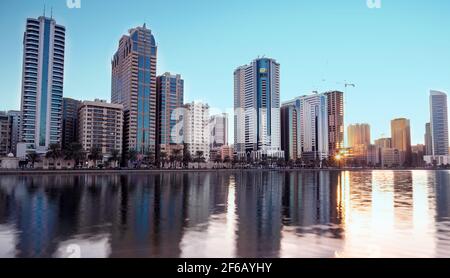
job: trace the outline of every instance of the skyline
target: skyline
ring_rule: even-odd
[[[64,0],[46,1],[47,6],[53,6],[53,18],[66,27],[67,46],[64,96],[84,100],[91,100],[98,98],[110,100],[111,88],[111,60],[116,49],[118,40],[130,29],[145,23],[155,36],[158,52],[158,75],[168,72],[181,75],[186,83],[185,103],[195,100],[203,100],[211,106],[225,110],[233,107],[233,72],[235,68],[263,54],[278,61],[281,65],[281,102],[316,91],[341,90],[345,92],[346,126],[355,123],[370,123],[372,131],[372,140],[390,135],[390,123],[392,119],[404,117],[411,120],[413,144],[424,143],[425,123],[429,121],[428,99],[430,90],[440,90],[446,92],[450,91],[450,38],[445,35],[445,26],[450,26],[450,20],[435,16],[450,10],[450,3],[439,1],[432,3],[411,3],[405,0],[394,3],[384,1],[381,9],[368,9],[364,0],[352,0],[345,3],[323,0],[318,3],[290,3],[284,7],[259,0],[259,6],[252,6],[253,0],[237,6],[238,1],[210,4],[205,1],[196,1],[169,6],[178,20],[170,20],[167,6],[161,1],[134,1],[153,8],[128,11],[129,6],[118,1],[108,1],[109,18],[94,13],[106,4],[96,1],[82,1],[82,9],[68,9]],[[26,18],[42,15],[43,4],[35,1],[7,1],[0,3],[1,11],[12,10],[16,11],[1,16],[0,27],[5,43],[1,46],[0,57],[4,62],[0,70],[0,110],[16,110],[20,108],[20,90],[22,55],[22,39]],[[270,22],[259,21],[263,28],[254,23],[258,16],[247,12],[255,10],[259,12],[270,11],[274,14]],[[268,32],[275,38],[266,44],[258,44],[261,34]],[[344,80],[356,84],[356,88],[343,89]],[[308,22],[320,15],[330,20]],[[181,14],[187,8],[194,10],[191,14]],[[207,8],[212,8],[209,16],[203,13]],[[396,31],[403,31],[404,37],[396,35]],[[317,39],[310,44],[301,44],[312,39]],[[387,108],[381,114],[380,107]],[[183,20],[183,25],[174,24]],[[145,16],[141,10],[149,11]],[[346,39],[351,36],[359,40]],[[246,21],[238,21],[244,17]]]

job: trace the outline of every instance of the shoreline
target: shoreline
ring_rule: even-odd
[[[101,169],[88,169],[66,170],[0,170],[0,176],[10,176],[15,175],[19,176],[36,175],[82,175],[86,174],[99,175],[107,175],[146,174],[177,173],[231,173],[254,172],[317,172],[326,171],[333,172],[340,171],[359,172],[382,171],[448,171],[448,169],[436,169],[416,168],[394,169],[375,169],[363,168],[359,169],[353,168],[330,168],[328,169]]]

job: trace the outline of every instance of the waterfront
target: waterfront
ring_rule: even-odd
[[[303,171],[185,172],[116,174],[40,175],[0,175],[0,257],[70,257],[76,252],[82,257],[322,257],[450,257],[450,171],[384,171]]]

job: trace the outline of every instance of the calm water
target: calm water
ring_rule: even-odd
[[[159,175],[136,174],[132,175],[0,176],[0,257],[68,257],[72,256],[91,257],[450,257],[450,172],[419,171],[325,172],[294,172],[288,173],[268,172],[220,173],[167,173]]]

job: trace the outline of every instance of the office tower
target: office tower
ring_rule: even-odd
[[[329,152],[331,156],[338,154],[340,150],[344,148],[344,93],[339,91],[332,91],[330,92],[326,92],[328,107],[328,130]]]
[[[56,24],[54,19],[42,16],[37,19],[27,19],[26,27],[23,43],[24,48],[23,63],[22,92],[21,106],[22,118],[20,139],[26,144],[28,150],[34,150],[40,153],[45,153],[50,144],[61,144],[63,83],[64,75],[65,35],[65,27]]]
[[[283,104],[281,108],[281,150],[285,152],[285,157],[287,161],[292,160],[294,161],[301,157],[301,153],[299,153],[299,148],[300,144],[299,139],[299,121],[296,106],[288,103],[289,104]]]
[[[379,147],[380,148],[391,148],[392,146],[392,142],[391,138],[381,138],[376,140],[375,141],[375,146]]]
[[[190,153],[192,158],[196,158],[198,152],[202,152],[204,157],[208,162],[210,155],[210,141],[209,118],[209,105],[198,102],[193,102],[185,105],[184,104],[183,129],[184,142],[187,147],[187,151]]]
[[[319,94],[315,93],[312,95],[302,96],[283,104],[285,106],[294,106],[297,114],[297,125],[298,129],[297,140],[297,152],[299,157],[306,161],[320,161],[329,157],[328,122],[328,111],[327,96],[324,94]],[[295,142],[295,140],[291,140],[291,142]]]
[[[182,149],[182,138],[180,137],[179,130],[177,130],[177,126],[180,122],[183,115],[184,91],[184,81],[181,77],[181,75],[173,75],[169,73],[166,73],[157,77],[157,94],[158,98],[157,107],[157,135],[159,147],[157,153],[164,152],[170,156],[173,149]]]
[[[122,153],[123,111],[123,106],[120,104],[110,104],[103,100],[96,99],[95,101],[83,101],[80,105],[78,112],[78,122],[79,132],[78,130],[79,141],[85,151],[89,152],[94,147],[100,148],[105,159],[107,158],[116,150]]]
[[[14,156],[17,156],[17,145],[20,141],[20,137],[21,119],[22,115],[21,111],[8,111],[7,114],[9,117],[11,129],[10,147],[9,148],[10,153],[14,154]]]
[[[225,145],[228,145],[228,114],[226,113],[221,113],[223,114],[214,115],[210,117],[210,121],[211,139],[210,143],[212,148],[219,148]]]
[[[131,150],[135,150],[139,153],[144,154],[148,152],[155,153],[157,140],[156,136],[157,120],[156,68],[157,60],[157,48],[154,37],[151,32],[144,23],[143,27],[137,27],[129,30],[129,35],[124,35],[120,40],[118,49],[113,58],[112,63],[112,93],[111,95],[112,103],[122,104],[124,108],[124,152]]]
[[[259,58],[247,65],[241,66],[234,71],[234,85],[235,135],[235,147],[239,156],[252,157],[256,159],[260,159],[264,157],[285,157],[281,149],[280,126],[280,66],[274,59],[264,58]]]
[[[404,165],[410,165],[411,161],[411,141],[410,120],[403,118],[398,118],[400,119],[395,119],[391,121],[391,128],[392,148],[399,150],[401,158],[400,161],[401,166]]]
[[[0,157],[5,156],[7,156],[10,152],[10,148],[9,150],[10,145],[11,133],[11,126],[9,116],[4,112],[0,112]]]
[[[425,151],[426,155],[433,155],[432,146],[432,140],[431,127],[431,123],[426,123],[425,130],[425,141],[424,139],[426,149]]]
[[[371,140],[370,125],[368,124],[353,124],[348,126],[348,147],[352,148],[359,145],[365,145],[367,146],[371,144]]]
[[[78,141],[78,110],[81,103],[80,101],[69,98],[63,98],[63,122],[62,143],[62,147],[65,148],[72,143]]]
[[[432,156],[448,156],[449,154],[448,124],[448,115],[447,100],[447,96],[444,92],[434,91],[430,91],[430,118],[432,141]]]

